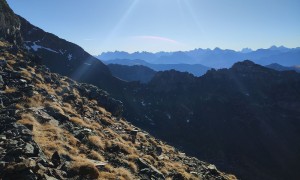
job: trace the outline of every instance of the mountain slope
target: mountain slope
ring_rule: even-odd
[[[108,68],[109,68],[111,72],[114,76],[126,81],[138,81],[142,83],[148,83],[154,76],[156,72],[153,70],[147,67],[139,65],[130,66],[114,64],[108,64]]]
[[[297,170],[297,164],[300,160],[300,144],[298,140],[300,136],[300,95],[300,74],[290,71],[279,72],[253,63],[249,61],[237,63],[230,69],[212,70],[198,78],[186,73],[173,71],[159,72],[154,77],[146,86],[133,86],[126,92],[125,109],[125,116],[135,124],[147,130],[153,134],[182,149],[186,152],[197,157],[214,163],[224,170],[233,172],[243,179],[299,179],[300,175]]]
[[[15,45],[22,43],[22,38],[20,32],[20,22],[14,13],[9,7],[6,1],[1,0],[0,3],[0,36],[1,38],[6,40]]]
[[[44,64],[48,65],[51,70],[62,71],[58,66],[65,66],[63,55],[53,56],[57,52],[60,42],[71,49],[72,53],[83,53],[82,57],[91,57],[77,46],[60,39],[39,29],[30,29],[37,31],[35,35],[26,37],[25,33],[33,33],[28,31],[32,26],[22,19],[23,27],[22,31],[27,49],[22,48],[23,44],[11,39],[5,34],[1,34],[0,49],[0,117],[0,179],[124,179],[128,180],[135,179],[237,179],[233,176],[225,174],[217,170],[215,166],[188,156],[127,122],[121,115],[123,107],[121,102],[110,97],[108,93],[92,85],[79,83],[65,76],[53,73]],[[75,58],[74,67],[79,67],[84,63],[92,63],[88,70],[99,76],[93,77],[99,85],[105,86],[105,83],[115,79],[105,70],[106,66],[93,58],[88,60]],[[61,57],[61,61],[54,60],[55,64],[49,60]],[[70,68],[61,74],[69,75]],[[1,9],[3,4],[7,5],[4,0],[0,0]],[[102,65],[105,69],[96,69]],[[82,76],[78,76],[80,80],[85,80]],[[87,72],[80,72],[84,74],[92,75]],[[1,10],[0,15],[4,15]],[[18,17],[14,17],[17,22]]]
[[[214,166],[198,160],[195,158],[189,157],[163,142],[156,139],[140,129],[132,125],[119,115],[122,110],[122,104],[109,96],[106,92],[91,85],[78,83],[64,76],[52,73],[44,66],[37,64],[36,58],[20,49],[12,49],[10,43],[0,41],[0,62],[1,66],[0,81],[0,165],[0,179],[123,179],[127,180],[138,179],[237,179],[233,176],[219,172]]]
[[[266,66],[267,67],[271,69],[273,69],[279,71],[295,71],[300,73],[300,68],[296,66],[288,67],[286,67],[276,63],[273,63]]]
[[[98,86],[107,90],[111,90],[120,83],[117,79],[113,78],[107,66],[106,67],[103,63],[86,52],[80,47],[74,44],[60,38],[50,33],[45,32],[37,27],[34,26],[24,19],[20,17],[19,18],[21,21],[21,30],[25,45],[30,52],[33,52],[38,55],[42,58],[42,63],[46,65],[51,71],[70,77],[75,80],[82,82],[90,83]]]

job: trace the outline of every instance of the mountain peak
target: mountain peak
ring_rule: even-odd
[[[251,48],[244,48],[239,52],[244,53],[249,53],[253,51]]]
[[[231,68],[232,69],[239,72],[252,72],[257,70],[257,68],[259,68],[263,67],[249,60],[243,60],[245,61],[235,63]]]

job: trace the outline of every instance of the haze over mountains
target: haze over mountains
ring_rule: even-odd
[[[300,155],[300,74],[293,71],[277,71],[285,68],[272,64],[275,70],[262,66],[279,61],[281,65],[290,66],[299,64],[299,48],[289,49],[282,47],[275,47],[253,51],[245,49],[241,52],[220,49],[208,50],[199,49],[186,52],[162,53],[134,53],[136,62],[154,64],[163,61],[162,65],[175,67],[174,63],[190,63],[188,67],[195,63],[203,64],[209,67],[231,67],[217,70],[212,69],[198,78],[189,73],[173,70],[157,72],[142,66],[125,67],[118,65],[106,65],[86,52],[80,47],[34,26],[24,19],[15,15],[4,0],[0,0],[0,68],[0,143],[0,178],[21,177],[28,179],[66,179],[70,178],[83,179],[175,179],[183,180],[192,179],[235,179],[235,177],[218,171],[215,166],[198,160],[197,158],[216,164],[223,171],[233,173],[242,179],[280,180],[285,179],[298,180],[300,176],[299,167]],[[142,129],[175,146],[174,148],[155,138]],[[116,52],[120,57],[128,59],[128,53]],[[142,78],[136,77],[138,71],[148,75]],[[120,76],[127,77],[127,81],[114,77],[118,72]],[[258,58],[255,62],[240,59],[247,55],[247,59]],[[143,83],[130,81],[141,78]],[[180,151],[196,157],[189,157]]]
[[[225,50],[219,48],[211,49],[196,49],[189,51],[165,52],[152,53],[148,52],[139,52],[129,53],[121,51],[109,52],[105,52],[96,57],[104,61],[108,61],[113,60],[120,59],[137,60],[135,59],[143,60],[149,63],[154,64],[200,64],[208,67],[215,68],[226,68],[230,67],[235,63],[242,60],[249,59],[258,64],[263,65],[268,65],[272,63],[276,63],[280,64],[284,66],[292,66],[300,64],[300,48],[287,48],[283,46],[277,47],[278,46],[273,46],[267,49],[258,49],[254,51],[248,48],[246,48],[241,51],[237,51],[225,49]]]

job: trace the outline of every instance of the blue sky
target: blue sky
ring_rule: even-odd
[[[149,51],[153,52],[162,51],[190,50],[196,48],[212,48],[219,47],[223,49],[232,49],[239,50],[245,47],[249,47],[254,49],[261,48],[267,48],[273,45],[283,45],[289,47],[296,47],[300,46],[300,0],[294,0],[176,0],[56,0],[8,0],[9,5],[18,14],[24,17],[32,23],[48,32],[54,33],[60,37],[82,46],[85,50],[94,55],[100,54],[102,52],[120,50],[131,52],[138,51]]]

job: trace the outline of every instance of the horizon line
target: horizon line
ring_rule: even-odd
[[[152,54],[164,52],[166,53],[183,52],[191,51],[200,49],[205,50],[213,50],[217,49],[224,50],[231,50],[237,52],[243,52],[241,51],[245,49],[249,49],[252,51],[250,52],[256,51],[262,49],[271,49],[272,47],[276,48],[280,48],[295,49],[300,48],[300,46],[294,47],[289,47],[282,45],[272,45],[267,48],[253,48],[245,47],[239,50],[227,48],[216,47],[212,48],[201,48],[203,47],[186,50],[182,50],[166,51],[151,51],[143,50],[135,51],[117,50],[113,50],[103,51],[98,54],[95,55],[95,54],[92,56],[99,56],[104,53],[115,52],[125,52],[129,54],[140,53],[146,52],[149,53],[154,53]]]

